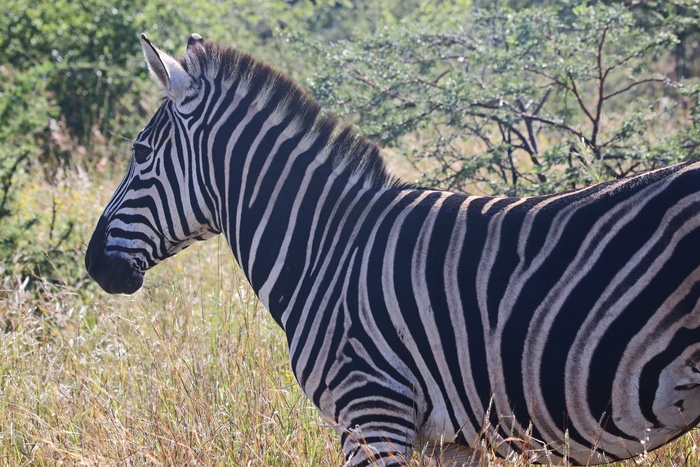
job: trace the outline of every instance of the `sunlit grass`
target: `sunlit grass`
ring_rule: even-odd
[[[220,250],[228,248],[215,240],[204,248],[198,248],[155,270],[144,291],[132,297],[108,297],[93,287],[90,305],[74,310],[53,309],[46,312],[64,315],[50,324],[44,316],[34,316],[34,309],[20,309],[31,301],[20,288],[4,306],[17,306],[16,315],[27,314],[24,325],[0,338],[0,360],[2,368],[0,403],[0,458],[12,464],[65,462],[98,465],[188,464],[227,465],[339,465],[338,442],[299,389],[289,369],[285,337],[261,307],[227,257],[227,264],[217,264]],[[41,330],[46,325],[52,326],[49,334]]]

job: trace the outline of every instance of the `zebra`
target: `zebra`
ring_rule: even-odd
[[[405,465],[426,446],[441,446],[454,462],[475,463],[485,449],[505,458],[520,452],[533,462],[587,464],[619,461],[655,449],[691,430],[700,418],[700,162],[687,162],[573,191],[525,198],[475,196],[415,186],[389,174],[377,145],[322,110],[320,105],[287,75],[237,49],[220,45],[193,34],[179,60],[161,51],[142,34],[142,47],[147,65],[165,100],[136,138],[127,173],[101,215],[85,254],[87,272],[106,292],[132,294],[142,286],[145,271],[197,241],[223,234],[258,298],[286,334],[292,368],[300,386],[326,421],[338,429],[346,465]]]

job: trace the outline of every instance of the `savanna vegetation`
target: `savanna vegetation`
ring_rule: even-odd
[[[389,167],[413,182],[475,193],[520,196],[554,192],[627,175],[700,156],[700,3],[696,0],[643,1],[491,0],[384,0],[221,0],[216,2],[107,0],[11,0],[0,3],[0,465],[341,465],[337,436],[320,418],[298,388],[289,367],[284,336],[262,308],[240,274],[223,238],[195,246],[149,272],[144,289],[133,296],[108,296],[89,280],[82,265],[84,250],[97,218],[125,169],[132,139],[159,103],[155,85],[149,81],[137,37],[142,31],[166,51],[181,52],[191,32],[245,49],[293,74],[329,109],[384,146]],[[692,466],[700,464],[700,442],[696,430],[669,445],[623,466]],[[483,457],[484,464],[527,465],[527,457],[504,461]]]

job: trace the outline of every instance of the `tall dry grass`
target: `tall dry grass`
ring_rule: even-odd
[[[0,400],[0,460],[12,465],[65,463],[91,465],[338,465],[337,442],[298,388],[289,369],[284,336],[263,310],[228,258],[221,258],[226,246],[215,240],[205,247],[191,250],[153,272],[144,291],[132,297],[108,297],[95,290],[84,307],[65,308],[60,304],[71,297],[55,296],[54,306],[37,315],[31,298],[21,284],[3,306],[11,306],[22,320],[0,340],[1,389]]]

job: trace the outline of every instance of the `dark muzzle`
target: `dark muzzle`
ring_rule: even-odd
[[[86,252],[85,261],[86,268],[91,277],[107,292],[113,294],[120,293],[131,294],[137,291],[143,284],[144,272],[137,268],[134,259],[128,253],[117,251],[105,251],[107,236],[106,228],[108,224],[106,217],[101,217],[90,241]]]

